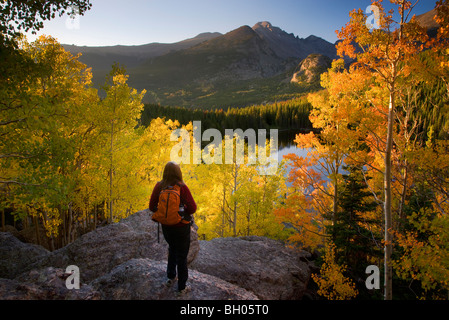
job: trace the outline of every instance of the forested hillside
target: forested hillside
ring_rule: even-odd
[[[142,125],[146,126],[154,119],[161,117],[178,120],[181,124],[185,125],[194,120],[201,120],[203,129],[216,128],[224,132],[225,128],[235,129],[240,128],[245,130],[249,128],[258,129],[282,129],[311,130],[312,126],[309,120],[309,115],[312,107],[305,97],[263,105],[255,105],[248,107],[241,108],[215,109],[210,110],[194,109],[182,107],[172,107],[146,104],[144,107],[141,118]]]

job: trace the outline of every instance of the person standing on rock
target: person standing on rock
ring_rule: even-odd
[[[178,290],[179,294],[183,294],[191,290],[186,284],[188,277],[188,273],[187,258],[190,247],[190,229],[192,218],[192,214],[196,212],[197,207],[189,189],[183,181],[181,169],[177,163],[173,162],[168,162],[165,167],[163,174],[162,180],[155,185],[150,199],[149,208],[153,213],[152,219],[161,224],[164,237],[169,246],[167,270],[167,280],[166,284],[170,286],[178,279]]]

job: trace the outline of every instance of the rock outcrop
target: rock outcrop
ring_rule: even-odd
[[[152,221],[148,209],[132,215],[118,223],[102,227],[81,237],[71,244],[52,253],[39,246],[21,242],[9,233],[0,233],[0,299],[17,300],[51,300],[62,299],[85,300],[115,300],[176,299],[175,287],[169,288],[164,286],[166,273],[167,246],[161,232],[159,243],[157,239],[157,224]],[[198,241],[196,228],[192,227],[191,248],[189,255],[189,283],[193,290],[184,299],[201,300],[213,300],[302,299],[310,277],[309,253],[290,249],[276,241],[260,237],[227,238],[208,241]],[[71,265],[79,267],[81,288],[77,290],[69,290],[66,286],[66,268]]]
[[[0,300],[100,300],[100,293],[92,288],[92,286],[84,284],[80,286],[80,290],[69,290],[66,285],[66,280],[68,276],[63,269],[50,267],[42,269],[26,272],[14,279],[0,279]]]
[[[312,257],[310,253],[287,248],[279,242],[261,237],[243,237],[239,238],[219,238],[209,241],[200,241],[200,250],[197,259],[192,263],[191,268],[217,277],[253,292],[261,299],[268,300],[294,300],[301,299],[306,290],[311,274],[307,259]]]
[[[115,267],[133,258],[149,258],[155,260],[167,260],[168,246],[164,240],[161,229],[159,233],[160,240],[158,242],[158,229],[157,224],[150,219],[150,210],[144,210],[134,214],[118,223],[105,226],[86,234],[67,246],[49,254],[35,263],[29,266],[29,269],[39,269],[45,267],[50,267],[65,268],[70,265],[77,265],[82,271],[82,280],[89,282],[107,273]],[[192,228],[191,237],[191,245],[188,258],[189,262],[193,261],[197,254],[199,249],[198,238],[195,228]]]
[[[329,57],[319,54],[311,54],[299,64],[299,71],[295,72],[291,79],[291,83],[309,83],[316,82],[320,80],[320,75],[325,72],[331,67],[332,61]]]
[[[50,254],[50,252],[44,248],[40,246],[32,244],[27,244],[20,241],[9,232],[0,232],[0,278],[12,279],[19,275],[24,270],[37,261]]]
[[[169,287],[165,286],[166,276],[166,262],[150,260],[151,259],[133,259],[118,266],[106,275],[95,280],[92,285],[97,291],[101,293],[101,298],[107,300],[170,300],[177,299],[176,290],[176,285]],[[257,296],[246,290],[210,275],[204,274],[194,270],[189,270],[189,286],[193,289],[181,298],[183,299],[194,300],[257,300]]]

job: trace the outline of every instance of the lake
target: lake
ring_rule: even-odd
[[[308,150],[306,149],[302,149],[297,147],[294,141],[298,133],[300,133],[300,130],[279,130],[278,135],[278,149],[277,160],[279,163],[284,160],[284,156],[290,154],[295,154],[299,156],[306,157]],[[291,169],[287,164],[285,164],[286,168],[286,172],[285,174],[287,177]]]
[[[298,133],[301,133],[297,130],[280,130],[278,134],[278,161],[282,161],[284,156],[292,153],[304,157],[308,154],[306,149],[301,149],[297,147],[294,141]]]

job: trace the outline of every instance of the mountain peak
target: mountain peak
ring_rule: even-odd
[[[257,36],[256,35],[253,29],[246,25],[245,25],[238,28],[227,33],[221,38],[215,38],[219,40],[221,39],[232,40],[237,40],[239,41],[245,39],[251,38],[255,36]]]
[[[311,35],[309,36],[303,40],[311,42],[312,41],[326,41],[320,37],[313,35]]]
[[[270,22],[266,21],[264,21],[256,23],[253,27],[253,29],[262,28],[270,29],[272,28],[272,24]]]

